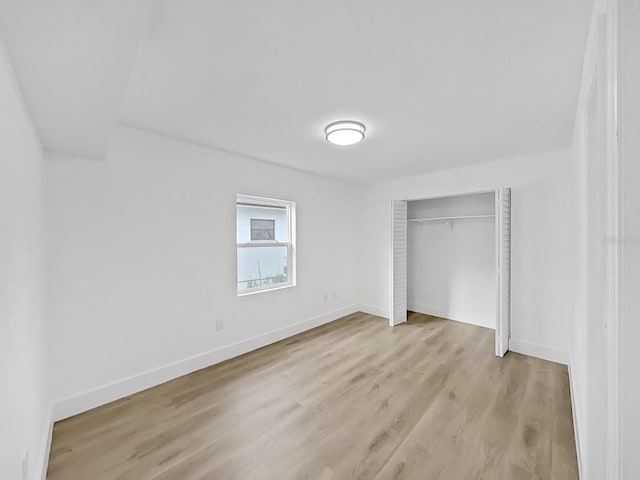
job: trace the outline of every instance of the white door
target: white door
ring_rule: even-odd
[[[496,192],[496,251],[497,273],[497,299],[496,312],[497,316],[495,342],[497,356],[503,357],[509,348],[511,305],[510,273],[511,247],[511,193],[510,188],[498,188]]]
[[[407,321],[407,201],[393,201],[392,206],[392,244],[391,267],[391,275],[390,322],[391,327]]]

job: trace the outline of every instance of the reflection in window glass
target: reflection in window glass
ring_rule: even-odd
[[[292,239],[292,228],[295,211],[295,206],[293,202],[242,195],[238,195],[237,202],[237,291],[239,295],[256,291],[261,291],[283,286],[294,285],[293,271],[294,259],[294,243]]]
[[[251,237],[251,241],[268,240],[275,240],[275,220],[267,219],[250,219]]]

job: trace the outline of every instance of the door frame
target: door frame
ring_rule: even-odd
[[[394,216],[394,203],[398,201],[410,202],[415,201],[464,196],[479,194],[493,193],[496,206],[497,207],[497,203],[498,193],[501,187],[495,187],[497,188],[441,194],[422,196],[409,198],[395,199],[391,200],[391,215],[390,219],[391,241],[389,251],[390,270],[389,291],[390,304],[389,307],[389,324],[391,327],[400,325],[404,322],[394,324],[392,318],[392,313],[394,293],[394,240],[394,230],[393,226]],[[496,231],[494,242],[494,246],[496,254],[495,263],[496,289],[496,303],[499,296],[498,287],[500,275],[500,260],[498,257],[498,251],[499,239]],[[496,341],[503,334],[500,319],[500,309],[496,304],[495,323],[495,335]],[[506,326],[506,334],[510,341],[511,321],[511,315],[509,311],[509,320]],[[509,280],[509,291],[512,292],[512,282],[510,275]],[[498,228],[498,218],[494,218],[496,229]],[[494,214],[498,213],[496,208],[494,208]]]

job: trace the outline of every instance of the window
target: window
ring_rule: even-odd
[[[242,195],[237,195],[236,211],[237,223],[237,294],[242,295],[295,285],[295,202]]]
[[[275,220],[255,219],[250,219],[251,237],[251,241],[262,240],[275,240]]]

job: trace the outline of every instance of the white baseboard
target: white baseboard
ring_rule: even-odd
[[[365,304],[357,305],[359,311],[372,315],[377,316],[384,318],[388,318],[388,313],[387,309],[377,306]]]
[[[509,345],[509,349],[515,352],[558,363],[568,365],[569,361],[569,356],[567,352],[549,347],[539,345],[527,342],[510,339]],[[450,318],[449,312],[444,309],[420,304],[409,304],[407,309],[416,312],[474,325],[482,326],[486,328],[491,328],[483,325],[462,319]],[[366,304],[357,305],[357,310],[373,315],[388,318],[388,311],[382,307]]]
[[[406,308],[410,311],[442,318],[449,319],[449,313],[446,309],[431,305],[420,304],[414,303],[408,303]]]
[[[583,473],[582,454],[580,437],[578,425],[577,402],[575,398],[577,394],[577,387],[575,383],[575,378],[572,372],[571,361],[568,366],[568,370],[570,394],[572,409],[572,414],[574,429],[575,444],[576,450],[578,469],[578,475],[579,479],[583,479]]]
[[[52,409],[50,406],[45,413],[45,417],[43,422],[41,438],[38,447],[38,456],[35,465],[34,474],[30,477],[34,480],[46,480],[53,430],[53,422]]]
[[[518,353],[558,363],[565,365],[569,365],[569,356],[567,352],[562,350],[536,344],[521,341],[513,339],[509,339],[509,350]]]
[[[408,310],[419,313],[438,317],[459,322],[488,328],[495,329],[495,321],[491,324],[483,323],[467,318],[461,317],[453,314],[447,309],[430,305],[411,303],[407,305]]]
[[[360,305],[352,305],[317,316],[298,323],[207,352],[170,364],[129,377],[55,402],[53,406],[53,420],[58,421],[128,396],[179,377],[249,352],[338,319],[361,310]]]

